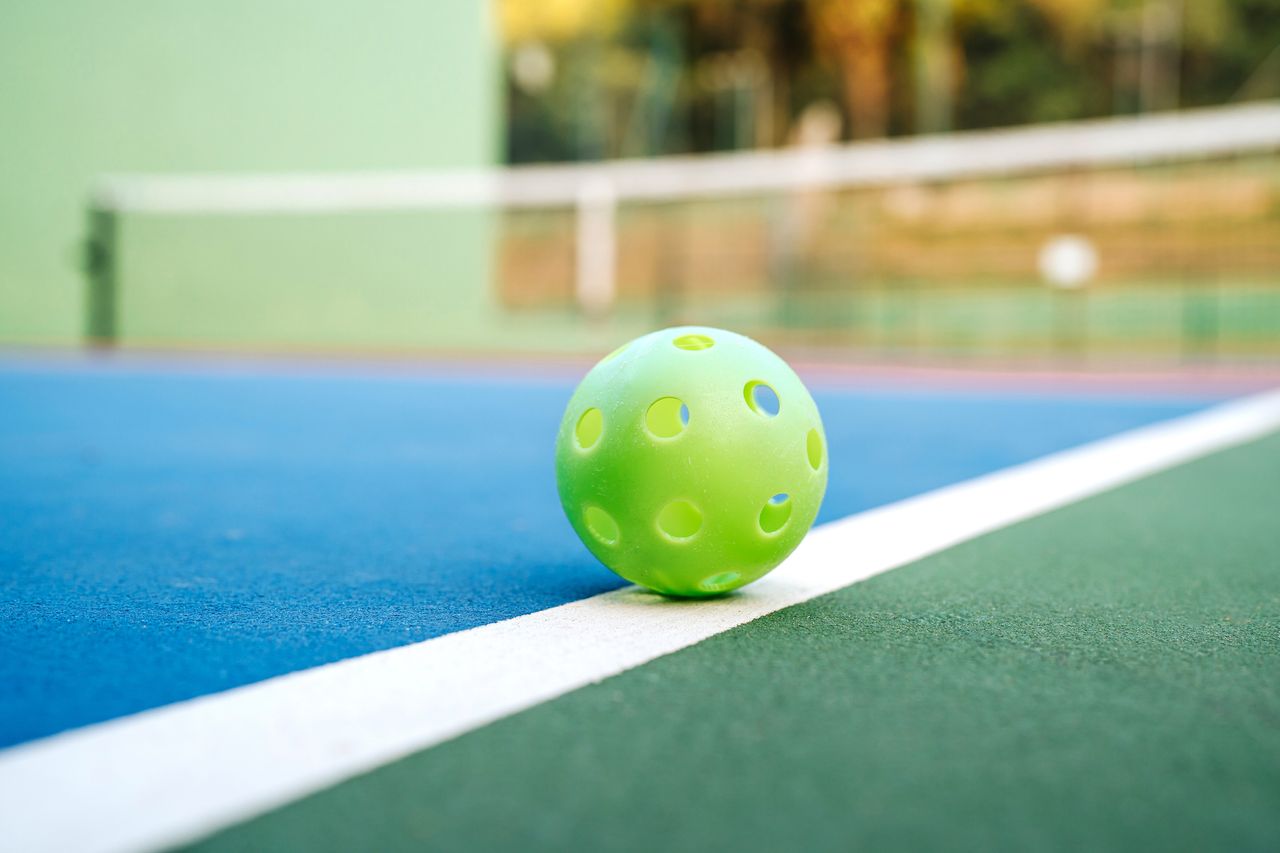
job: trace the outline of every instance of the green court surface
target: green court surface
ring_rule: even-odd
[[[1276,849],[1280,833],[1280,435],[1191,463],[980,538],[910,565],[754,622],[345,783],[208,839],[199,849],[652,849],[656,850],[899,849]]]

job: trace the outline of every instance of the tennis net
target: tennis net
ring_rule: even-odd
[[[1155,351],[1205,355],[1280,355],[1280,103],[1263,103],[1166,114],[798,149],[553,166],[351,174],[105,175],[92,190],[87,333],[95,341],[471,348],[588,349],[656,323],[690,321],[729,324],[775,339],[903,352]]]

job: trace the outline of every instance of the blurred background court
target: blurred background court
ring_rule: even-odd
[[[686,322],[731,327],[791,352],[851,363],[1145,365],[1260,365],[1280,359],[1280,0],[761,0],[734,4],[672,0],[501,2],[150,3],[129,14],[82,2],[12,5],[0,14],[7,157],[0,162],[0,344],[389,354],[594,354],[652,328]]]

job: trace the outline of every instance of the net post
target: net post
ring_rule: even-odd
[[[612,181],[604,177],[596,177],[584,182],[578,191],[576,203],[576,242],[575,295],[579,307],[587,316],[599,318],[608,314],[613,306],[616,294],[617,246],[616,221],[617,193]]]
[[[85,242],[84,270],[86,281],[86,301],[85,340],[90,346],[111,347],[118,343],[117,259],[118,213],[109,207],[95,202],[88,210],[88,234]]]

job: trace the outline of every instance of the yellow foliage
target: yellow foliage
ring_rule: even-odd
[[[533,40],[564,41],[589,33],[604,34],[615,28],[631,4],[625,0],[498,0],[498,11],[500,31],[504,42],[513,43]]]
[[[885,37],[892,30],[900,12],[906,4],[906,0],[815,0],[813,7],[814,18],[823,34],[836,39],[848,39],[877,41]]]

